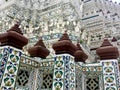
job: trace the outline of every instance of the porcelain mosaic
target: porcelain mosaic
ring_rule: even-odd
[[[74,58],[70,55],[69,54],[55,55],[57,56],[48,60],[47,59],[39,61],[33,60],[37,58],[31,58],[27,56],[22,55],[21,51],[20,51],[17,49],[10,47],[5,47],[0,49],[0,68],[3,68],[1,72],[0,72],[2,83],[1,85],[2,89],[3,90],[11,90],[15,88],[15,89],[18,90],[20,89],[25,90],[39,90],[43,89],[62,90],[79,90],[83,88],[89,90],[98,90],[96,89],[105,90],[119,90],[120,83],[119,76],[118,71],[119,73],[118,62],[117,60],[108,60],[102,61],[99,63],[95,65],[96,64],[90,64],[76,63],[74,62]],[[16,86],[16,89],[15,87],[16,77],[18,75],[19,84],[21,84],[21,87]],[[23,73],[19,72],[18,71],[18,67],[23,68]],[[28,68],[24,69],[28,64],[29,66],[29,71],[26,71],[27,69]],[[20,62],[22,66],[19,66]],[[54,60],[54,61],[52,60],[53,58]],[[94,87],[92,86],[95,85]],[[93,77],[94,75],[94,79]]]
[[[40,66],[39,65],[39,63],[37,61],[33,60],[34,59],[27,56],[23,55],[22,56],[20,62],[24,64],[36,67]]]
[[[119,73],[115,72],[116,70],[116,66],[117,66],[116,63],[117,65],[117,60],[104,60],[106,61],[101,61],[103,68],[103,73],[104,85],[104,89],[107,90],[118,90],[118,81],[116,75],[117,74]],[[117,68],[117,69],[118,69],[119,68]]]
[[[54,69],[53,84],[53,90],[74,90],[76,86],[75,85],[75,65],[73,57],[67,54],[62,54],[64,55],[56,55],[55,59],[54,57],[55,62]]]
[[[99,90],[99,78],[97,77],[93,77],[91,78],[87,78],[86,82],[86,86],[87,90]]]
[[[7,53],[7,58],[6,56],[7,60],[6,65],[4,73],[2,80],[2,82],[1,86],[2,90],[7,90],[5,89],[13,90],[15,86],[16,78],[17,74],[20,61],[21,54],[22,54],[20,50],[10,47],[6,47],[3,49],[7,50],[6,55]]]
[[[7,62],[8,54],[9,53],[7,49],[3,48],[1,48],[0,51],[0,86],[2,82],[3,73],[4,75],[5,67]]]
[[[61,55],[56,55],[58,56],[54,57],[54,68],[53,81],[53,89],[56,90],[64,90],[64,76],[65,68],[64,70],[65,61],[63,60],[63,56]]]

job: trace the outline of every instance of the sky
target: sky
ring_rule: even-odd
[[[113,0],[111,1],[116,2],[120,3],[120,0]]]

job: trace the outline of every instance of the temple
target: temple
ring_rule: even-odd
[[[120,90],[120,4],[116,2],[109,0],[0,0],[0,90]]]

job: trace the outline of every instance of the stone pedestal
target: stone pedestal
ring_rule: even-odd
[[[75,90],[76,87],[75,82],[75,66],[74,57],[68,54],[63,54],[59,55],[56,55],[54,59],[54,68],[53,83],[53,88],[51,89],[56,90]]]
[[[19,66],[20,60],[21,54],[22,56],[22,51],[12,47],[8,46],[2,46],[4,47],[0,47],[0,53],[1,51],[0,58],[0,71],[1,69],[0,74],[0,81],[1,89],[4,90],[14,90],[15,86],[16,79]]]
[[[103,80],[104,84],[103,83],[104,87],[104,90],[120,90],[119,86],[120,86],[119,80],[120,82],[119,77],[119,73],[118,60],[114,59],[110,59],[112,60],[102,60],[101,63],[103,67],[103,78],[104,82]]]

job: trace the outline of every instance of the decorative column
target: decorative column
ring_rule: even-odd
[[[65,32],[58,42],[57,41],[54,45],[53,43],[53,49],[54,49],[56,54],[57,54],[54,59],[54,70],[53,81],[53,85],[52,89],[55,90],[75,90],[76,87],[75,82],[75,64],[74,59],[73,55],[74,57],[74,52],[77,50],[75,45],[73,44],[72,43],[69,38],[67,33]]]
[[[80,62],[78,62],[77,61],[75,70],[76,74],[75,72],[76,76],[76,90],[85,90],[84,87],[85,86],[84,79],[84,73],[82,71],[82,64],[84,63]]]
[[[119,77],[119,72],[118,61],[117,59],[119,56],[118,48],[113,46],[112,45],[108,40],[109,39],[105,39],[100,48],[99,47],[96,51],[99,56],[101,60],[100,64],[101,63],[103,67],[103,78],[104,86],[104,90],[119,90],[119,83],[120,85],[119,80],[120,82]]]
[[[74,57],[68,54],[63,54],[61,55],[56,55],[55,59],[54,57],[55,63],[54,61],[55,65],[54,63],[54,68],[53,83],[53,90],[75,90],[75,68]]]
[[[43,80],[43,72],[38,68],[34,68],[31,72],[29,77],[28,86],[29,90],[41,90],[41,88]]]
[[[35,68],[31,70],[29,77],[28,83],[28,87],[29,89],[27,90],[34,90],[35,83],[36,73],[36,72]]]
[[[76,75],[76,78],[81,80],[81,81],[76,83],[80,83],[81,82],[81,89],[80,88],[76,88],[76,90],[86,90],[86,85],[85,85],[85,74],[82,72],[82,65],[88,57],[84,52],[82,49],[80,45],[78,42],[76,46],[77,48],[76,52],[75,52],[74,56],[75,56],[75,62],[78,63],[81,66],[81,72],[80,71],[77,72],[77,75],[78,75],[78,73],[79,73],[79,76],[77,77]],[[78,78],[78,77],[81,76],[81,78]],[[80,86],[77,86],[77,87],[80,87]],[[79,85],[79,84],[76,84]],[[79,72],[80,72],[80,73]]]
[[[16,79],[17,74],[20,62],[20,58],[22,53],[22,51],[12,47],[6,46],[3,48],[7,51],[4,51],[8,53],[6,53],[6,57],[4,57],[3,58],[3,62],[5,62],[4,65],[5,66],[4,69],[4,73],[2,77],[1,88],[3,90],[9,89],[10,90],[14,90]],[[2,66],[1,64],[0,68]],[[3,55],[5,56],[5,54]]]
[[[7,63],[8,57],[9,52],[8,51],[5,47],[0,47],[0,86],[1,86],[3,74],[4,74],[5,68]]]
[[[11,29],[7,31],[7,33],[0,34],[0,40],[1,44],[0,45],[3,47],[0,47],[1,51],[2,51],[1,56],[0,71],[1,69],[0,75],[1,79],[0,80],[0,85],[2,86],[0,86],[2,90],[14,90],[15,86],[16,79],[19,66],[20,62],[20,58],[22,54],[22,50],[20,49],[24,48],[22,47],[28,43],[28,40],[23,36],[18,24],[15,24]]]
[[[44,59],[48,56],[50,52],[49,51],[44,44],[43,40],[42,39],[41,37],[36,44],[32,47],[28,49],[28,51],[31,57],[38,57]],[[34,76],[31,75],[32,79],[30,80],[33,80],[29,87],[30,89],[35,90],[41,90],[42,83],[43,77],[43,72],[38,68],[37,67],[34,71]]]
[[[103,83],[104,85],[103,78],[103,74],[100,74],[99,77],[99,88],[100,90],[104,90],[104,88]],[[101,73],[103,73],[102,71]]]

